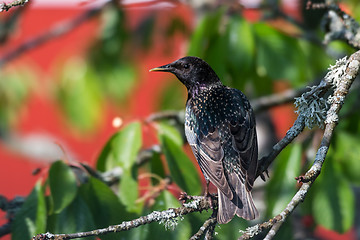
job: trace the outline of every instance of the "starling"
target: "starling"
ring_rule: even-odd
[[[194,154],[207,182],[211,181],[218,188],[218,212],[217,221],[221,224],[227,223],[236,215],[248,220],[258,217],[258,212],[253,202],[251,191],[256,176],[258,151],[257,139],[254,114],[249,102],[244,94],[239,90],[224,86],[215,72],[205,61],[197,57],[187,56],[166,65],[151,69],[150,71],[159,71],[172,73],[187,87],[188,97],[186,104],[185,127],[185,134]]]

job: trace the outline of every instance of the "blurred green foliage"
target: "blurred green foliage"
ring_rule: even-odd
[[[28,98],[30,90],[34,88],[34,74],[29,68],[23,68],[19,71],[14,69],[4,72],[0,71],[0,138],[6,138],[10,129],[14,122],[16,122],[26,101]]]
[[[187,193],[195,195],[201,193],[200,175],[183,149],[183,139],[177,128],[163,122],[155,125],[162,152],[153,154],[141,168],[136,162],[137,156],[142,147],[142,124],[134,121],[114,134],[104,146],[96,164],[97,171],[104,172],[118,167],[123,170],[119,181],[115,186],[109,186],[100,180],[90,176],[84,181],[79,178],[70,166],[61,161],[53,163],[44,182],[38,182],[12,223],[12,239],[29,239],[37,233],[49,231],[55,233],[69,233],[105,227],[138,217],[155,210],[159,211],[180,205],[168,187],[150,197],[153,202],[141,199],[139,179],[141,172],[146,171],[157,177],[147,183],[151,189],[158,189],[164,179],[170,176],[175,185]],[[225,7],[204,14],[189,37],[187,54],[202,57],[213,67],[225,84],[243,90],[252,98],[272,93],[275,81],[287,81],[292,88],[304,87],[324,75],[330,63],[334,64],[335,59],[327,53],[336,51],[342,55],[352,52],[345,44],[332,43],[327,50],[305,39],[278,29],[264,22],[250,23],[239,14],[229,13]],[[156,21],[154,16],[149,16],[135,29],[128,29],[125,23],[126,15],[121,7],[105,8],[101,21],[101,27],[98,38],[89,49],[88,58],[84,60],[72,59],[63,64],[56,92],[56,99],[71,123],[83,131],[88,131],[101,122],[101,113],[105,102],[109,101],[124,106],[136,84],[137,74],[135,53],[129,50],[138,48],[143,51],[151,48]],[[323,170],[297,215],[304,216],[311,213],[317,224],[338,232],[346,232],[354,225],[355,199],[352,187],[359,186],[360,180],[359,142],[360,114],[355,110],[360,95],[351,93],[344,107],[344,120],[340,121]],[[305,152],[311,148],[309,141],[300,140],[284,150],[275,161],[270,178],[265,187],[265,212],[260,218],[272,217],[284,208],[297,190],[296,177],[309,167]],[[210,216],[210,212],[192,214],[174,222],[175,230],[166,230],[162,224],[155,223],[125,232],[101,237],[101,239],[187,239],[196,232],[205,220]],[[0,130],[6,128],[26,99],[29,86],[14,75],[0,75]],[[185,104],[184,88],[177,82],[166,87],[161,102],[161,109],[180,109]],[[216,227],[216,239],[235,239],[240,236],[239,230],[244,229],[251,223],[236,217],[230,223]],[[163,33],[167,38],[178,31],[188,32],[181,20],[174,18]],[[294,226],[289,220],[281,229],[277,239],[291,239]],[[350,1],[355,17],[360,14],[360,5],[355,1]],[[321,34],[315,31],[316,36],[322,38]]]

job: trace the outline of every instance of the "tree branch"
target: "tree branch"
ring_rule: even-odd
[[[67,22],[51,27],[49,31],[45,32],[22,44],[17,48],[9,52],[3,56],[0,60],[0,67],[1,69],[4,65],[27,51],[32,49],[48,41],[58,37],[64,35],[88,20],[93,17],[97,15],[101,12],[102,9],[106,4],[104,6],[99,8],[91,9],[87,11],[73,19]]]
[[[327,75],[324,80],[330,83],[329,81],[333,81],[332,83],[336,88],[332,97],[330,97],[331,106],[327,113],[327,116],[325,122],[325,128],[322,140],[317,152],[314,162],[311,168],[306,172],[305,176],[298,178],[303,184],[284,210],[278,215],[266,222],[254,226],[247,229],[239,239],[249,239],[254,236],[267,229],[271,228],[265,239],[272,239],[274,235],[289,215],[290,215],[300,202],[304,201],[306,195],[312,184],[319,175],[330,145],[334,130],[338,122],[338,114],[342,106],[352,84],[359,72],[360,64],[360,51],[358,51],[350,56],[350,57],[346,62],[346,68],[342,75],[337,75],[338,73],[336,68],[337,66],[332,67],[331,72],[339,79],[332,79],[331,76]]]
[[[282,150],[298,136],[303,130],[305,126],[306,116],[304,115],[299,115],[291,128],[287,132],[283,139],[281,139],[278,143],[273,146],[273,150],[268,155],[263,157],[259,160],[257,173],[257,177],[261,176],[264,181],[263,172],[267,171],[267,170],[270,165]],[[324,95],[328,90],[331,86],[324,78],[318,85],[302,95],[303,99],[308,99],[312,98],[315,94],[320,97]]]
[[[195,212],[199,212],[210,209],[214,204],[217,205],[217,200],[208,197],[198,196],[187,196],[192,201],[188,203],[184,203],[182,207],[176,208],[171,208],[167,210],[161,211],[155,211],[149,214],[130,221],[125,221],[118,225],[108,226],[110,227],[95,230],[87,232],[82,232],[70,234],[51,234],[53,233],[38,234],[31,239],[35,240],[48,240],[53,239],[60,240],[79,238],[94,236],[98,236],[110,233],[130,230],[137,227],[154,222],[164,223],[166,227],[169,224],[176,224],[173,220],[178,217],[189,214]],[[211,226],[211,220],[209,224]]]
[[[206,220],[202,226],[200,228],[197,233],[196,233],[189,239],[192,240],[196,240],[200,239],[202,235],[206,232],[206,235],[210,230],[211,232],[211,228],[216,225],[217,221],[216,217],[212,216],[207,220]],[[212,234],[211,235],[212,237]]]
[[[4,3],[0,3],[0,12],[7,11],[8,11],[13,7],[19,6],[23,6],[30,0],[15,0],[15,1],[8,3],[2,2]]]
[[[358,22],[353,18],[342,10],[334,1],[328,1],[325,3],[313,3],[310,1],[308,1],[307,6],[308,9],[327,9],[328,11],[326,20],[326,28],[327,26],[326,33],[323,43],[328,45],[331,41],[338,40],[342,40],[346,41],[349,45],[355,49],[360,49],[360,26]]]

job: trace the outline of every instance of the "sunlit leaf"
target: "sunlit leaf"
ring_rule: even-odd
[[[179,146],[183,146],[183,139],[181,135],[178,130],[174,127],[166,123],[160,122],[161,123],[157,123],[157,125],[158,133],[161,135],[165,135],[170,138],[175,144]]]
[[[77,191],[77,187],[75,174],[72,171],[69,166],[62,161],[58,161],[53,163],[49,171],[49,183],[51,195],[52,200],[53,212],[58,213],[70,204],[74,199],[76,195]]]
[[[125,170],[130,170],[135,162],[138,153],[141,147],[142,143],[141,126],[139,122],[135,122],[128,125],[122,129],[118,132],[114,134],[106,144],[98,159],[97,166],[98,170],[105,171],[111,169],[115,167],[121,167]]]
[[[31,239],[35,235],[39,233],[44,233],[46,229],[46,217],[47,213],[44,195],[44,191],[41,185],[40,180],[35,186],[18,213],[16,214],[14,219],[11,225],[12,239],[15,240]]]
[[[165,190],[161,192],[161,193],[156,199],[156,201],[152,208],[155,210],[159,211],[166,210],[170,208],[175,208],[180,207],[180,205],[179,200],[174,197],[172,193],[167,190]]]
[[[96,77],[93,72],[86,63],[78,59],[72,59],[67,61],[62,72],[59,86],[56,93],[57,99],[59,104],[71,123],[81,130],[91,130],[101,122],[102,118],[101,110],[102,98],[99,86],[96,81]]]
[[[106,71],[97,73],[97,78],[98,84],[102,87],[106,97],[112,100],[117,103],[120,101],[124,101],[132,92],[131,90],[135,87],[137,78],[136,70],[133,64],[127,63],[122,63],[122,62],[111,68],[107,69]]]
[[[207,50],[212,47],[211,42],[212,44],[213,39],[216,39],[220,33],[219,27],[224,13],[226,8],[221,8],[214,13],[210,13],[204,16],[200,23],[197,26],[195,32],[193,32],[189,45],[188,55],[198,56],[203,57]]]
[[[0,72],[0,136],[4,135],[10,130],[9,126],[18,120],[19,120],[18,116],[19,112],[22,108],[26,102],[26,100],[29,95],[29,91],[31,86],[34,82],[33,80],[34,76],[33,72],[29,71],[29,69],[21,69],[17,68],[12,71],[7,71],[6,73]]]
[[[185,191],[190,194],[199,194],[201,191],[201,186],[199,176],[195,167],[191,161],[184,152],[177,142],[175,142],[173,138],[165,133],[159,135],[162,148],[167,160],[169,167],[171,175],[175,182],[177,184]]]
[[[122,175],[119,186],[119,197],[122,202],[127,208],[127,211],[140,213],[142,208],[142,203],[135,203],[138,198],[138,182],[136,177],[132,170],[125,170]]]

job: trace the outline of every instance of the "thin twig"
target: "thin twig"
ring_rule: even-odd
[[[4,55],[0,60],[0,67],[1,69],[4,65],[27,51],[32,49],[48,41],[66,34],[74,29],[91,18],[98,15],[101,11],[103,7],[99,7],[101,8],[90,9],[73,19],[64,23],[51,27],[50,30],[20,45],[20,46]]]
[[[296,90],[292,89],[287,90],[283,92],[277,93],[270,95],[251,100],[251,105],[255,113],[264,111],[273,107],[293,102],[295,97],[299,96],[307,90],[307,88],[301,88]],[[184,110],[179,111],[165,111],[154,113],[148,116],[145,121],[148,122],[159,121],[167,119],[172,119],[179,123],[184,124]]]
[[[297,137],[303,130],[305,126],[305,116],[299,115],[291,128],[287,132],[283,139],[281,139],[278,143],[273,146],[273,150],[266,156],[262,157],[259,161],[257,173],[257,177],[260,176],[264,179],[263,172],[267,170],[269,166],[283,149]],[[314,88],[313,88],[308,92],[304,93],[304,98],[311,98],[316,92],[319,96],[323,96],[331,86],[327,81],[323,80]]]
[[[205,221],[198,231],[198,232],[193,235],[190,239],[191,240],[196,240],[200,239],[203,234],[208,231],[211,227],[216,225],[217,221],[216,217],[212,216],[210,218]]]
[[[35,240],[42,240],[59,239],[63,240],[70,239],[87,237],[92,236],[98,236],[110,233],[130,230],[137,227],[154,222],[161,222],[166,224],[166,222],[187,214],[195,212],[199,212],[210,209],[213,204],[217,204],[217,200],[206,197],[200,196],[189,196],[194,201],[188,204],[183,204],[183,206],[178,208],[171,208],[167,210],[161,211],[155,211],[149,214],[130,221],[125,221],[118,225],[108,226],[110,227],[95,230],[87,232],[82,232],[70,234],[55,234],[49,233],[35,235],[32,239]]]
[[[216,222],[212,224],[211,224],[205,234],[204,240],[211,240],[213,239],[215,234],[214,235],[215,230]]]
[[[307,2],[307,9],[311,9],[315,10],[320,9],[328,9],[326,21],[327,32],[324,38],[323,44],[328,44],[332,41],[337,40],[342,40],[346,41],[349,45],[355,49],[360,49],[360,26],[358,22],[352,17],[346,13],[333,1],[328,1],[324,3],[313,3],[310,1]]]
[[[3,236],[11,233],[11,223],[7,222],[9,223],[6,223],[1,226],[0,227],[0,236]]]
[[[264,111],[273,107],[293,102],[295,97],[299,96],[303,93],[307,91],[307,88],[301,88],[296,90],[292,89],[286,90],[286,91],[258,98],[251,101],[251,105],[255,113]]]
[[[0,12],[7,11],[8,11],[13,7],[19,6],[23,6],[30,0],[15,0],[15,1],[8,3],[2,2],[4,3],[0,3]]]

